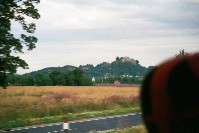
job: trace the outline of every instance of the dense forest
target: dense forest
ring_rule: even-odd
[[[142,80],[144,75],[150,70],[154,67],[151,66],[147,68],[140,65],[138,60],[135,60],[128,57],[117,57],[116,60],[111,63],[104,62],[100,64],[98,64],[95,68],[94,66],[90,64],[84,65],[85,66],[81,65],[79,67],[71,66],[67,65],[63,67],[52,67],[41,69],[43,70],[36,71],[22,75],[16,75],[12,74],[8,75],[7,82],[8,85],[12,85],[33,86],[35,85],[40,86],[50,86],[54,85],[69,86],[87,86],[99,84],[114,84],[116,81],[122,84],[140,84]]]

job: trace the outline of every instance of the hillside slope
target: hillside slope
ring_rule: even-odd
[[[151,66],[147,68],[139,64],[139,61],[128,57],[117,57],[116,60],[110,63],[106,62],[101,63],[95,66],[91,65],[93,64],[81,65],[78,67],[84,70],[85,75],[91,77],[97,77],[108,76],[106,77],[113,76],[122,76],[126,75],[131,76],[143,76],[147,73],[146,72],[153,68],[153,66]],[[66,73],[75,69],[76,68],[77,68],[76,66],[66,65],[67,66],[59,67],[50,67],[46,68],[36,71],[29,73],[23,75],[28,76],[34,76],[36,73],[40,73],[46,75],[53,71],[60,71]]]

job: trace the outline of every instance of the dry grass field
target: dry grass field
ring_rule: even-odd
[[[27,87],[13,86],[6,89],[0,89],[0,122],[13,121],[23,119],[40,118],[48,116],[54,116],[63,115],[69,113],[76,113],[90,111],[96,111],[113,109],[120,108],[127,108],[137,106],[139,105],[139,93],[140,89],[137,87],[112,87],[108,86],[108,87],[102,86],[104,87],[97,86],[83,87],[73,86],[75,87],[57,86],[42,86],[38,87],[34,86]]]
[[[43,87],[35,87],[29,86],[31,87],[8,87],[8,89],[0,89],[0,107],[5,109],[6,108],[15,108],[17,109],[22,108],[41,107],[45,107],[43,106],[49,107],[64,106],[77,103],[79,102],[83,103],[88,102],[93,102],[97,104],[99,104],[105,100],[110,99],[111,101],[111,98],[117,100],[128,100],[129,97],[129,99],[138,97],[140,88],[134,87],[107,87],[103,86],[103,87],[98,86],[86,87],[65,87],[61,86]]]

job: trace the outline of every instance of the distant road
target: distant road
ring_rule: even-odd
[[[142,120],[141,115],[140,113],[134,113],[132,114],[124,115],[109,117],[103,117],[92,119],[85,120],[81,121],[70,122],[70,128],[69,133],[87,133],[90,131],[101,131],[114,129],[118,128],[123,129],[121,128],[126,128],[139,125],[142,124]],[[63,133],[62,124],[63,123],[58,123],[56,124],[44,125],[28,127],[15,129],[8,131],[4,131],[2,132],[11,133]]]

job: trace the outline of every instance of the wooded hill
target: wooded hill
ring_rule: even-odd
[[[140,65],[138,60],[135,60],[128,57],[117,57],[116,60],[111,63],[104,62],[99,64],[96,66],[94,66],[90,64],[84,65],[80,65],[79,67],[67,65],[63,67],[51,67],[29,73],[22,75],[13,75],[15,74],[8,75],[8,77],[6,81],[7,85],[18,86],[53,86],[51,85],[56,86],[58,85],[63,86],[87,86],[99,84],[114,84],[115,82],[123,84],[141,84],[143,78],[142,78],[149,70],[153,68],[152,66],[147,68],[143,66]]]
[[[117,57],[116,60],[110,63],[106,62],[101,63],[95,66],[94,66],[91,64],[84,65],[80,65],[79,68],[83,70],[84,71],[84,75],[90,77],[102,77],[121,76],[144,76],[149,70],[153,68],[153,66],[145,67],[139,64],[139,61],[128,57]],[[55,71],[59,71],[65,73],[72,71],[76,68],[77,68],[79,67],[69,65],[65,65],[67,66],[59,67],[50,67],[46,68],[36,71],[29,73],[23,75],[32,77],[36,75],[38,73],[45,75],[49,75],[51,72]]]

